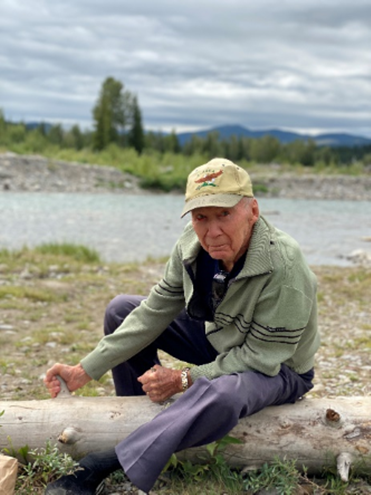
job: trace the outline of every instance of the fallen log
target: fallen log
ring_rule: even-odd
[[[342,480],[347,482],[350,469],[371,471],[371,397],[341,397],[334,399],[304,399],[294,404],[269,407],[249,417],[241,419],[230,435],[241,440],[240,444],[230,444],[224,454],[228,463],[232,466],[250,469],[258,469],[265,463],[270,463],[276,458],[294,460],[299,469],[305,468],[308,473],[320,473],[325,468],[336,468]],[[0,401],[0,412],[4,411],[0,421],[0,450],[9,446],[9,438],[14,451],[28,445],[30,449],[44,448],[47,441],[57,444],[60,451],[65,452],[77,459],[93,451],[99,451],[112,447],[141,425],[149,421],[172,401],[162,405],[154,404],[146,397],[71,397],[61,393],[57,399],[24,401]],[[205,448],[193,448],[178,454],[179,458],[197,461],[205,452]]]

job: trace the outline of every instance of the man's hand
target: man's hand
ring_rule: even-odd
[[[59,393],[61,389],[60,383],[56,376],[60,376],[66,383],[67,387],[71,392],[76,390],[80,388],[93,379],[84,371],[84,370],[80,364],[74,366],[70,366],[58,363],[57,363],[48,370],[44,379],[44,382],[49,391],[52,398],[55,398]]]
[[[137,379],[142,385],[143,391],[145,392],[152,402],[163,402],[175,394],[183,391],[181,379],[181,370],[174,370],[157,365],[156,365]]]

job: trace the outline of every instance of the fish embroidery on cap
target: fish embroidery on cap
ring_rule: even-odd
[[[199,179],[195,180],[195,183],[200,184],[202,184],[195,189],[198,190],[204,187],[210,186],[212,187],[216,187],[218,186],[214,183],[215,179],[223,174],[223,170],[219,170],[218,172],[213,172],[208,174],[204,176]]]

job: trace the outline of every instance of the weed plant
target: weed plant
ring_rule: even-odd
[[[26,446],[16,452],[11,448],[4,449],[4,453],[22,459],[19,465],[19,471],[16,483],[15,492],[18,495],[26,495],[30,494],[43,493],[46,486],[60,477],[67,474],[71,474],[79,469],[78,462],[74,460],[67,454],[60,452],[57,447],[48,442],[44,448],[31,450]]]

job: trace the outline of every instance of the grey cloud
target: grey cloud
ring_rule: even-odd
[[[166,1],[148,2],[73,0],[32,0],[25,2],[10,0],[0,8],[0,106],[14,119],[19,117],[88,122],[102,82],[108,75],[120,79],[128,89],[136,93],[143,112],[145,126],[166,128],[211,126],[224,123],[239,123],[248,127],[335,128],[355,133],[361,130],[371,136],[371,129],[364,119],[370,109],[370,92],[369,79],[371,34],[369,28],[371,16],[369,1],[311,0],[304,2],[263,0],[257,3],[234,0],[227,2],[205,0],[181,2]]]

